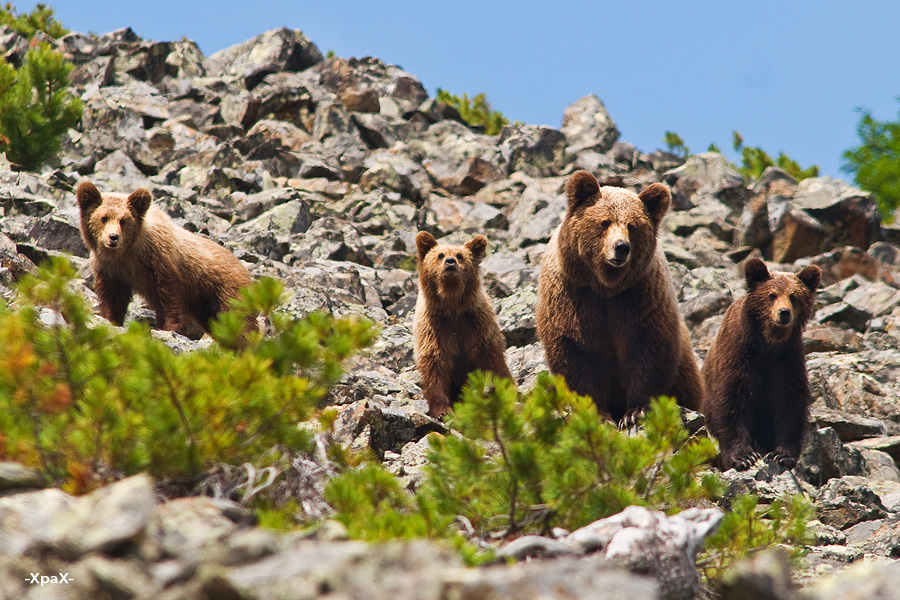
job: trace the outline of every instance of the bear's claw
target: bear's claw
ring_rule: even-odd
[[[757,451],[752,451],[741,457],[734,458],[734,468],[740,471],[747,470],[763,457]]]
[[[644,407],[630,409],[622,418],[618,424],[618,428],[624,430],[636,428],[645,415],[646,411],[646,407]]]
[[[787,470],[793,469],[797,463],[797,459],[784,450],[777,450],[771,452],[766,455],[766,458],[774,461]]]

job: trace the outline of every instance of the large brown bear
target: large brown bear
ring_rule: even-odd
[[[415,362],[421,377],[421,386],[432,417],[438,418],[447,413],[458,398],[470,372],[479,369],[492,372],[497,376],[511,378],[511,374],[505,362],[505,340],[497,322],[490,300],[481,287],[479,265],[485,254],[487,239],[482,235],[477,235],[463,246],[439,245],[429,232],[419,232],[416,238],[419,272],[419,293],[415,310],[414,331]]]
[[[551,372],[563,375],[572,391],[592,397],[600,412],[622,425],[631,426],[646,409],[652,396],[673,395],[683,407],[697,409],[702,397],[702,383],[685,324],[678,311],[675,292],[669,276],[667,262],[657,240],[660,223],[671,202],[670,190],[663,184],[653,183],[639,195],[620,187],[601,187],[593,175],[581,170],[572,175],[566,186],[568,209],[563,222],[553,236],[542,259],[537,310],[538,333]]]
[[[805,267],[799,274],[771,273],[760,259],[750,259],[745,263],[744,270],[748,293],[728,308],[716,339],[705,360],[703,367],[706,389],[702,410],[707,419],[707,428],[720,443],[720,466],[724,469],[734,467],[740,470],[747,469],[763,455],[767,455],[789,470],[795,466],[801,450],[801,441],[808,419],[812,400],[808,383],[801,332],[814,309],[815,295],[822,273],[818,266]]]
[[[207,238],[191,233],[175,225],[161,209],[151,204],[151,193],[145,189],[139,189],[127,196],[122,194],[101,194],[91,182],[83,182],[77,187],[76,195],[80,210],[82,237],[90,252],[101,315],[116,325],[122,325],[130,302],[134,293],[141,295],[156,313],[157,327],[166,330],[185,332],[196,331],[197,326],[209,332],[209,320],[228,307],[229,300],[237,296],[240,289],[252,283],[250,275],[231,252]]]

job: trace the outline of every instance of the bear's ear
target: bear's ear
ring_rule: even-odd
[[[85,181],[80,184],[76,191],[76,197],[80,210],[84,213],[91,211],[102,203],[102,196],[98,190],[91,182]]]
[[[127,201],[131,212],[137,217],[143,217],[146,213],[150,206],[152,199],[151,193],[148,190],[141,188],[129,195]]]
[[[757,258],[752,258],[747,260],[744,266],[744,271],[746,284],[748,291],[752,291],[758,286],[771,278],[768,270],[764,262]]]
[[[803,284],[814,294],[815,294],[820,282],[822,272],[820,266],[812,265],[803,269],[798,275],[798,277]]]
[[[418,254],[418,260],[421,262],[425,257],[429,251],[437,245],[437,242],[431,233],[424,231],[417,233],[416,239],[416,243]]]
[[[582,170],[574,173],[567,182],[566,187],[566,193],[568,201],[568,209],[571,211],[588,201],[600,192],[600,186],[598,181],[591,173]]]
[[[482,235],[476,235],[473,239],[466,243],[465,247],[470,250],[473,256],[473,260],[479,264],[485,255],[487,244],[487,238]]]
[[[659,224],[669,208],[671,200],[671,194],[668,187],[664,184],[660,183],[654,183],[644,190],[639,196],[639,198],[645,206],[649,213],[651,218],[655,225]]]

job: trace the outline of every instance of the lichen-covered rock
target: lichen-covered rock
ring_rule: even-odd
[[[834,478],[819,489],[816,499],[816,509],[819,520],[838,529],[843,530],[858,523],[869,520],[885,518],[888,513],[878,497],[867,487],[859,484],[859,479]]]
[[[789,558],[783,551],[776,549],[761,552],[737,562],[725,575],[721,584],[721,596],[723,600],[740,600],[752,598],[765,598],[769,600],[791,600],[797,596],[797,589],[791,578],[791,572]]]
[[[858,564],[839,575],[833,575],[815,582],[811,587],[810,592],[816,600],[900,600],[900,588],[896,583],[900,574],[900,562],[888,563],[862,563]]]
[[[566,154],[574,157],[584,151],[593,151],[599,153],[605,153],[612,149],[619,136],[619,132],[601,100],[592,94],[581,98],[564,110],[561,131],[565,136],[567,145]]]
[[[300,31],[283,28],[268,31],[253,39],[219,51],[207,58],[205,64],[208,75],[215,77],[240,77],[248,89],[253,89],[269,73],[281,71],[299,71],[313,66],[322,61],[323,57],[317,46]]]
[[[543,126],[522,125],[518,126],[512,125],[504,128],[499,140],[500,151],[506,166],[507,172],[511,174],[516,171],[521,171],[532,177],[547,177],[559,174],[563,166],[566,143],[566,137],[561,131]]]
[[[660,598],[673,600],[694,598],[700,591],[700,583],[695,564],[696,556],[702,548],[706,538],[717,530],[724,514],[716,509],[688,509],[673,517],[638,506],[630,506],[620,513],[594,522],[571,533],[559,540],[543,540],[538,536],[528,536],[507,544],[497,553],[501,556],[522,559],[535,553],[545,555],[600,553],[606,558],[636,573],[648,574],[659,582]]]

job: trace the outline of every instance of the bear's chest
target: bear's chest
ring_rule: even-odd
[[[641,317],[644,313],[644,299],[629,291],[609,297],[602,297],[589,288],[581,288],[574,298],[574,315],[585,342],[589,345],[605,345],[604,341],[611,336],[623,335],[641,328],[648,323]]]

